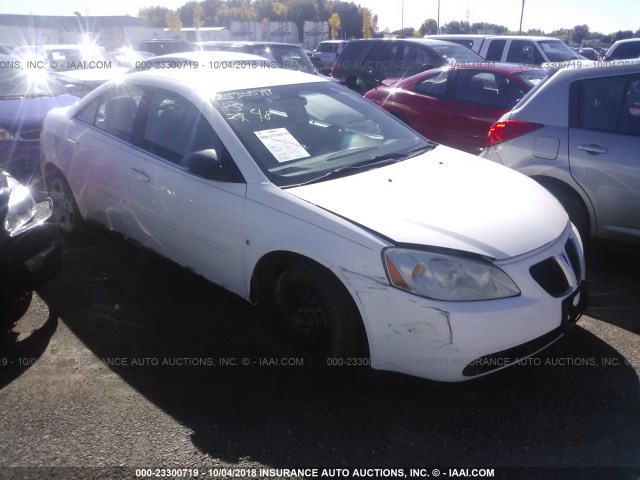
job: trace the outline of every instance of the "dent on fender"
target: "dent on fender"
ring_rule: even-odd
[[[385,318],[388,319],[384,328],[375,327],[377,331],[387,338],[398,335],[403,336],[419,337],[423,347],[431,349],[445,347],[453,344],[453,334],[450,322],[450,312],[421,304],[418,300],[408,296],[407,300],[413,313],[409,312],[400,315],[395,312],[386,312]],[[341,269],[346,280],[351,285],[362,304],[366,304],[371,301],[371,295],[383,297],[380,291],[388,291],[390,287],[386,278],[343,269]],[[413,318],[410,322],[406,321],[407,317]],[[381,307],[388,303],[383,301]]]

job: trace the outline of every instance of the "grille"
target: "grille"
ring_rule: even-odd
[[[24,140],[30,141],[35,140],[39,140],[40,136],[41,129],[36,129],[32,130],[26,130],[19,133],[20,138]]]
[[[563,253],[546,259],[530,267],[530,274],[539,285],[550,295],[557,298],[565,295],[574,287],[579,283],[582,276],[582,267],[580,255],[576,240],[571,237],[566,241]]]

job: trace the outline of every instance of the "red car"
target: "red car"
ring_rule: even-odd
[[[385,81],[386,85],[370,90],[364,96],[397,117],[417,131],[433,141],[471,153],[479,154],[485,146],[487,134],[492,124],[508,111],[532,88],[546,76],[546,72],[541,69],[519,67],[511,64],[494,64],[490,66],[467,64],[459,64],[430,70],[396,82],[389,80]]]

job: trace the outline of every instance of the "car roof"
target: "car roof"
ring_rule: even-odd
[[[629,39],[624,39],[616,41],[612,46],[617,44],[628,43],[633,43],[640,42],[640,38],[631,38]]]
[[[209,44],[213,45],[217,44],[224,45],[236,45],[259,46],[270,46],[274,45],[301,48],[303,48],[298,45],[290,43],[277,42],[261,41],[240,41],[228,40],[226,41],[206,41],[194,42],[194,44],[199,45],[205,45]]]
[[[148,61],[152,61],[166,59],[180,59],[196,61],[255,61],[264,62],[268,60],[263,57],[251,54],[241,52],[221,51],[186,51],[160,55],[147,59]]]
[[[486,37],[489,39],[498,39],[513,40],[517,39],[519,40],[542,41],[563,41],[555,37],[539,36],[530,36],[508,35],[491,35]]]
[[[254,68],[248,65],[242,65],[237,68],[208,68],[195,70],[187,69],[156,69],[134,72],[127,76],[131,79],[146,79],[151,78],[158,80],[164,79],[170,82],[177,82],[194,90],[205,90],[207,94],[237,90],[268,88],[274,86],[323,82],[333,83],[328,79],[299,71],[270,67],[262,67]]]

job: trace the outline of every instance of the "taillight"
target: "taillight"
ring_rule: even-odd
[[[508,120],[504,121],[499,121],[493,124],[490,129],[488,134],[486,146],[489,147],[503,142],[529,133],[543,127],[543,124],[513,120]]]
[[[337,65],[337,63],[334,63],[332,66],[331,70],[329,75],[332,77],[334,77],[334,71]]]

